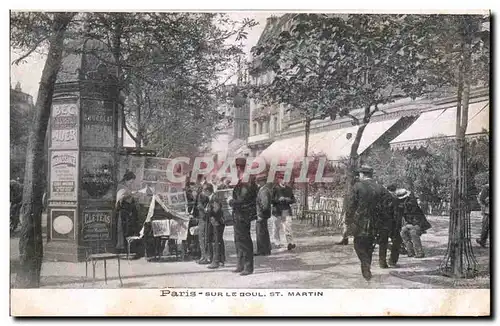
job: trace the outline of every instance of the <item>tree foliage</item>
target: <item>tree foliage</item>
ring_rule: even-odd
[[[245,19],[240,22],[232,21],[226,14],[206,13],[166,13],[92,13],[87,20],[88,35],[104,42],[113,54],[123,88],[128,95],[125,104],[125,111],[127,131],[137,146],[145,145],[159,150],[159,154],[165,156],[192,153],[212,136],[218,121],[223,118],[217,111],[219,88],[228,80],[221,80],[221,75],[235,73],[237,60],[242,53],[242,43],[228,41],[238,41],[246,38],[246,30],[256,25],[253,20]]]

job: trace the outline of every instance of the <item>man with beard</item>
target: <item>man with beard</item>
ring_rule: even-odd
[[[346,200],[346,223],[348,231],[348,235],[354,236],[354,248],[361,263],[361,271],[363,276],[367,281],[371,279],[372,275],[370,269],[371,265],[376,233],[376,229],[380,212],[381,212],[385,189],[372,179],[373,174],[373,170],[370,166],[363,165],[359,170],[360,180],[355,183]]]
[[[271,212],[272,206],[271,207],[272,195],[272,184],[267,182],[267,174],[264,173],[257,176],[256,180],[259,187],[257,198],[257,216],[256,227],[257,249],[256,256],[261,255],[266,256],[271,254],[271,245],[269,232],[268,227],[268,220],[271,216]]]
[[[233,208],[234,228],[234,237],[237,255],[237,268],[232,272],[239,273],[243,276],[249,275],[253,273],[254,269],[253,244],[250,232],[251,228],[251,221],[256,219],[256,207],[257,187],[253,180],[246,182],[242,180],[246,162],[246,159],[237,159],[236,164],[238,171],[239,180],[233,191],[232,198],[228,198],[228,204]]]

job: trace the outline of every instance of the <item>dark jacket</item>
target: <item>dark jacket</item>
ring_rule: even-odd
[[[257,217],[264,218],[262,219],[267,219],[271,217],[272,201],[272,191],[271,186],[270,184],[266,184],[260,188],[258,192],[257,199],[256,210],[257,208]]]
[[[240,219],[242,218],[249,221],[256,219],[256,202],[258,190],[258,186],[254,183],[243,183],[240,180],[233,190],[233,194],[232,199],[231,206],[233,209],[233,214],[235,219]]]
[[[375,236],[380,228],[384,223],[388,215],[384,210],[388,200],[387,193],[390,195],[387,190],[373,180],[369,179],[359,181],[354,184],[351,192],[347,195],[346,204],[346,214],[345,221],[351,235],[356,236]]]
[[[401,200],[400,200],[399,204],[400,208],[399,209],[403,211],[403,225],[408,224],[414,225],[418,225],[423,233],[431,227],[430,223],[427,220],[425,215],[422,210],[418,204],[416,197],[412,193],[407,197]]]
[[[484,185],[480,192],[478,196],[478,201],[481,206],[482,212],[485,214],[489,214],[490,212],[490,203],[489,184],[485,184],[487,185]]]
[[[290,205],[296,202],[293,192],[292,188],[288,186],[283,187],[279,185],[275,185],[273,189],[272,194],[273,214],[279,216],[284,211],[291,211],[291,207]],[[282,196],[286,199],[282,201],[279,200]]]
[[[217,199],[215,195],[213,195],[211,199],[210,198],[205,208],[205,213],[207,217],[211,222],[213,226],[219,225],[223,225],[224,223],[223,215],[222,204],[218,198]]]
[[[205,196],[201,190],[201,186],[200,188],[197,192],[197,195],[194,207],[195,215],[195,217],[199,219],[199,220],[208,221],[208,216],[206,215],[205,208],[208,202],[208,197]]]

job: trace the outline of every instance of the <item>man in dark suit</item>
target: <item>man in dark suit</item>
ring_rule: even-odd
[[[361,269],[363,277],[367,280],[371,279],[372,275],[370,270],[376,233],[376,228],[379,221],[379,216],[381,211],[384,194],[384,190],[382,186],[377,183],[372,179],[373,173],[373,169],[368,166],[362,166],[359,170],[360,180],[354,184],[346,200],[346,223],[349,234],[354,236],[354,248],[361,263]]]
[[[269,232],[268,225],[268,221],[271,216],[271,212],[272,206],[271,207],[272,197],[272,184],[267,182],[267,174],[264,173],[257,176],[256,180],[259,187],[256,206],[257,212],[256,230],[257,246],[257,251],[255,255],[261,255],[266,256],[271,254],[271,245]]]
[[[243,173],[245,168],[246,160],[237,160],[236,165],[238,169],[239,180],[233,191],[232,198],[228,198],[228,204],[233,208],[234,227],[234,236],[236,249],[238,258],[237,267],[233,272],[238,273],[243,276],[249,275],[253,273],[254,269],[253,244],[250,232],[251,228],[251,221],[256,219],[256,208],[257,186],[253,180],[246,182],[242,181]]]
[[[395,191],[395,186],[391,185],[387,189],[382,186],[382,195],[381,210],[379,213],[378,223],[376,225],[376,232],[378,236],[379,254],[379,264],[380,268],[388,268],[390,266],[394,267],[399,259],[399,248],[401,245],[401,238],[399,232],[401,227],[401,223],[399,223],[399,230],[396,235],[395,229],[397,230],[395,211],[396,197],[392,194],[390,190]],[[387,259],[387,253],[389,238],[391,238],[392,244],[390,260],[388,266]]]
[[[199,264],[210,264],[212,256],[210,244],[210,239],[212,231],[212,227],[210,223],[207,215],[205,211],[205,208],[208,203],[208,198],[203,192],[203,185],[204,183],[198,182],[197,197],[196,195],[195,209],[197,214],[198,222],[198,230],[199,240],[201,255],[201,259],[196,262]]]
[[[222,205],[219,200],[219,199],[215,197],[213,185],[209,183],[205,183],[203,187],[203,191],[204,195],[208,198],[208,202],[205,208],[205,213],[212,228],[213,237],[212,235],[213,242],[212,244],[213,252],[213,256],[212,263],[207,267],[210,269],[215,269],[220,267],[220,265],[224,265],[225,259],[225,250],[223,236],[225,225],[223,220],[223,216]]]

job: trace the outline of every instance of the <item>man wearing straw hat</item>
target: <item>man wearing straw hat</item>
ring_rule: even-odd
[[[398,189],[395,193],[400,203],[402,204],[404,212],[403,217],[403,222],[401,230],[401,237],[404,243],[408,253],[408,257],[423,258],[424,254],[420,238],[431,226],[429,222],[428,222],[415,197],[409,190],[403,189]]]

